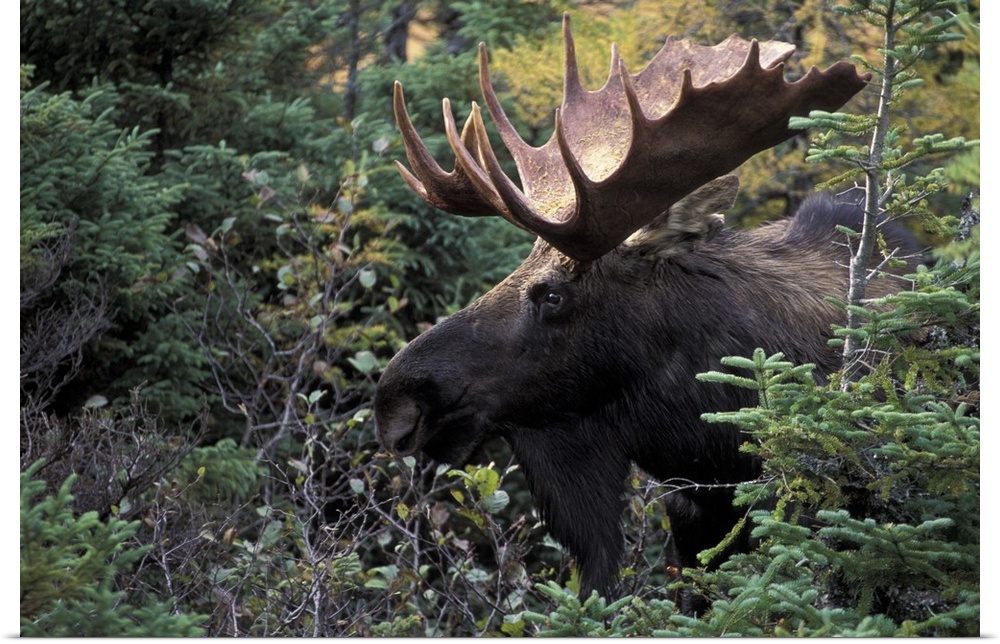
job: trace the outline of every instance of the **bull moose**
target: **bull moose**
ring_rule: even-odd
[[[838,354],[826,344],[841,312],[825,298],[845,293],[847,252],[837,225],[860,226],[862,214],[856,198],[818,194],[807,199],[795,217],[748,231],[724,231],[721,211],[733,205],[739,181],[727,174],[751,156],[792,136],[788,117],[841,107],[869,80],[843,61],[790,83],[784,79],[784,63],[795,49],[786,43],[746,41],[734,36],[713,48],[670,38],[642,72],[631,76],[613,46],[610,78],[598,92],[581,87],[568,18],[564,18],[565,94],[550,141],[537,149],[520,138],[504,113],[490,82],[485,45],[479,49],[480,83],[486,105],[520,174],[520,187],[505,174],[492,149],[476,103],[460,136],[447,99],[443,103],[445,129],[457,161],[451,173],[438,166],[410,122],[400,84],[394,87],[394,108],[412,172],[399,163],[402,178],[429,204],[462,216],[498,215],[539,237],[524,263],[486,295],[415,339],[389,362],[376,388],[374,412],[380,442],[397,455],[424,453],[441,462],[463,465],[489,437],[504,437],[524,471],[536,505],[549,531],[577,560],[583,591],[615,592],[625,543],[621,522],[633,463],[661,481],[685,481],[666,501],[679,566],[696,566],[698,552],[719,542],[740,518],[732,506],[732,484],[757,476],[760,465],[738,451],[745,438],[736,428],[705,425],[700,414],[755,405],[755,393],[697,381],[695,374],[717,368],[721,356],[750,354],[757,346],[828,373],[840,367]],[[902,235],[889,243],[910,244]]]

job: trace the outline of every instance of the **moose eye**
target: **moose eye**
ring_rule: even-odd
[[[553,322],[563,319],[568,312],[569,307],[567,306],[569,299],[566,293],[554,289],[543,292],[537,302],[539,319],[548,322]]]
[[[559,286],[542,283],[538,283],[531,289],[530,298],[534,305],[535,309],[542,320],[552,321],[562,316],[566,311],[569,298],[568,294]]]

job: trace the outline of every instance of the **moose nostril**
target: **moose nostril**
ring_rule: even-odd
[[[402,455],[409,455],[419,450],[419,432],[422,413],[420,406],[410,398],[404,398],[388,401],[376,401],[375,412],[376,430],[380,443],[391,452]]]
[[[389,447],[390,451],[396,454],[404,456],[412,454],[416,452],[416,430],[397,438],[395,444]]]

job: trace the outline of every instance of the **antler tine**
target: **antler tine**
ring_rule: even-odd
[[[735,36],[712,48],[669,38],[647,67],[631,76],[613,46],[609,79],[600,90],[588,91],[580,83],[569,15],[563,14],[565,80],[563,105],[557,110],[554,135],[542,147],[531,147],[515,132],[492,87],[485,44],[479,47],[480,84],[487,107],[519,171],[521,189],[505,175],[490,145],[479,110],[475,104],[460,138],[447,102],[444,115],[448,137],[456,157],[455,170],[447,174],[433,160],[411,124],[398,83],[394,92],[394,105],[413,173],[400,168],[406,182],[430,204],[463,215],[496,214],[538,235],[571,258],[584,262],[600,257],[702,185],[733,170],[751,156],[795,134],[787,126],[789,116],[806,114],[812,109],[836,110],[865,86],[870,75],[859,76],[851,64],[839,63],[822,72],[814,68],[798,82],[784,81],[784,63],[795,50],[789,43],[745,41]]]
[[[498,191],[511,213],[520,213],[515,216],[521,226],[541,236],[536,227],[548,230],[572,214],[575,201],[574,191],[554,138],[540,148],[535,148],[526,143],[516,131],[505,113],[493,88],[489,71],[486,47],[481,42],[479,49],[480,86],[484,97],[484,101],[504,144],[515,161],[524,193],[507,180],[499,179]],[[526,210],[524,204],[525,200],[536,205]],[[489,153],[483,156],[488,159],[493,153],[485,146]],[[510,190],[505,190],[500,186],[506,186]]]
[[[466,216],[482,216],[494,214],[504,204],[490,187],[480,169],[479,176],[470,176],[470,165],[475,173],[475,163],[462,165],[458,161],[461,157],[457,151],[477,151],[481,147],[476,129],[472,125],[472,114],[467,121],[460,137],[456,133],[457,129],[448,98],[441,102],[449,142],[456,155],[456,165],[454,171],[446,172],[438,165],[415,129],[406,108],[402,85],[397,81],[394,85],[393,107],[396,120],[402,136],[408,161],[413,169],[412,173],[397,161],[397,168],[407,185],[429,204],[450,212]]]
[[[480,164],[487,169],[496,191],[504,203],[504,218],[548,241],[569,256],[580,261],[590,261],[600,256],[591,252],[589,243],[578,243],[588,238],[587,223],[601,225],[586,214],[592,210],[580,207],[593,193],[593,184],[575,156],[565,135],[559,107],[555,112],[555,132],[550,140],[540,148],[531,147],[516,132],[505,113],[494,91],[489,72],[485,44],[479,44],[480,83],[485,102],[504,143],[514,159],[523,185],[523,192],[507,178],[489,145],[480,149]],[[574,102],[569,98],[587,92],[579,83],[568,14],[564,19],[566,74],[564,106]],[[613,49],[612,59],[617,63],[619,59]]]

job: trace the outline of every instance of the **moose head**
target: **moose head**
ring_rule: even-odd
[[[459,467],[491,436],[507,439],[525,472],[535,502],[549,530],[577,558],[583,591],[614,592],[624,546],[621,520],[632,463],[663,480],[687,482],[669,500],[668,511],[680,565],[694,565],[698,551],[716,544],[735,524],[730,484],[754,478],[759,466],[738,452],[743,439],[736,429],[704,425],[701,413],[753,405],[745,392],[696,381],[695,374],[715,368],[723,355],[747,355],[759,346],[831,372],[838,360],[825,343],[838,313],[823,298],[842,293],[847,274],[836,262],[835,225],[858,223],[858,205],[824,195],[808,201],[797,218],[749,232],[723,232],[721,211],[732,205],[739,182],[727,174],[756,153],[791,137],[788,119],[815,109],[836,110],[865,86],[866,80],[845,62],[787,83],[783,65],[795,49],[786,43],[746,41],[734,36],[713,48],[670,38],[642,72],[631,75],[613,47],[610,76],[602,89],[588,92],[580,83],[568,18],[564,18],[565,86],[552,137],[541,147],[530,146],[515,132],[492,88],[484,45],[479,50],[480,82],[486,106],[518,169],[519,185],[505,174],[489,142],[480,109],[475,103],[460,135],[447,98],[443,103],[445,131],[455,156],[454,170],[444,171],[432,157],[408,117],[401,84],[394,85],[394,109],[412,171],[399,163],[401,176],[427,203],[452,213],[469,216],[497,215],[539,237],[526,261],[485,296],[415,339],[388,364],[377,386],[374,409],[380,441],[400,456],[421,452]]]

